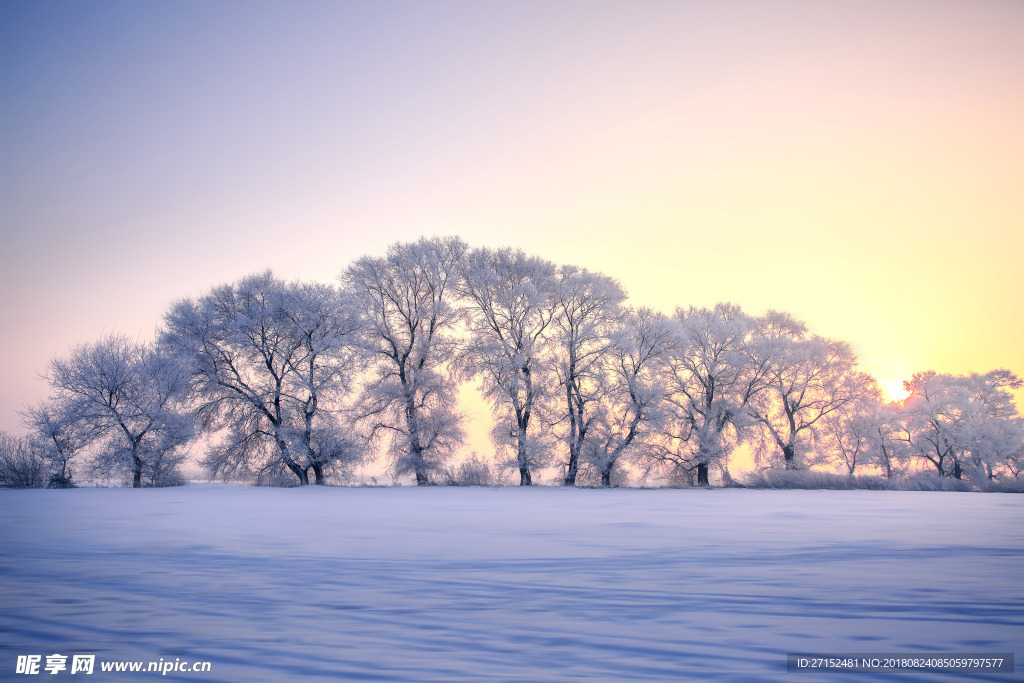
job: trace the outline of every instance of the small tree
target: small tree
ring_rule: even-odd
[[[75,419],[73,407],[58,405],[51,399],[27,409],[23,414],[24,421],[33,432],[36,445],[42,456],[50,462],[51,470],[49,486],[53,488],[69,488],[74,486],[74,469],[92,438],[94,429],[90,424]]]
[[[823,417],[821,433],[818,444],[821,449],[814,463],[835,462],[853,476],[857,469],[871,462],[873,453],[890,477],[892,469],[892,456],[888,450],[892,445],[881,438],[884,432],[880,432],[879,409],[882,404],[881,393],[874,378],[864,373],[857,373],[851,380],[862,385],[856,390],[857,398],[842,408],[831,412]]]
[[[0,487],[9,488],[41,488],[46,486],[49,478],[49,463],[28,437],[16,437],[0,431]]]
[[[173,358],[149,346],[135,342],[122,335],[112,334],[95,343],[76,347],[68,358],[57,358],[51,363],[48,378],[52,390],[50,407],[58,414],[37,414],[38,426],[49,432],[54,452],[60,448],[69,459],[81,444],[91,447],[95,470],[105,473],[128,472],[134,488],[142,486],[144,477],[153,485],[181,462],[184,448],[195,436],[195,423],[182,407],[188,385],[187,373]]]
[[[879,468],[889,480],[903,471],[908,457],[907,445],[904,436],[905,432],[901,420],[901,406],[897,403],[887,403],[876,406],[871,419],[871,431],[869,439],[869,449],[866,462]]]

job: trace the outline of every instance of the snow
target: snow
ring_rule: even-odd
[[[97,654],[97,660],[199,660],[212,662],[212,672],[167,674],[165,680],[212,681],[350,680],[359,681],[641,681],[860,680],[866,674],[786,674],[786,652],[1012,652],[1024,642],[1024,495],[933,492],[577,489],[339,488],[265,489],[196,484],[174,489],[82,489],[66,491],[0,491],[0,574],[2,582],[0,679],[13,678],[17,654]],[[1017,675],[935,675],[936,680],[1021,680]],[[922,680],[921,675],[870,675],[871,680]],[[131,680],[130,674],[99,673],[88,680]]]

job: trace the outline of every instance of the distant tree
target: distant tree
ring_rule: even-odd
[[[891,475],[892,459],[887,449],[891,448],[891,443],[884,440],[880,431],[879,412],[882,405],[881,392],[875,379],[865,373],[856,373],[850,377],[852,384],[861,384],[854,388],[855,399],[839,409],[828,413],[823,418],[818,444],[820,448],[815,464],[834,461],[851,475],[856,473],[857,468],[869,464],[873,459],[881,464],[887,473]]]
[[[751,424],[746,409],[757,394],[765,389],[770,366],[766,358],[760,359],[750,353],[756,322],[733,304],[719,303],[712,309],[701,308],[677,309],[674,319],[674,337],[667,354],[666,397],[671,417],[666,423],[660,457],[679,468],[695,470],[698,485],[708,486],[710,467],[717,465],[727,472],[728,455],[739,436],[739,431]]]
[[[522,486],[532,485],[532,470],[539,464],[535,446],[537,426],[532,419],[546,388],[544,384],[546,335],[556,314],[555,265],[547,261],[509,249],[476,249],[467,256],[462,272],[462,293],[469,306],[469,338],[461,353],[461,366],[466,373],[481,380],[485,394],[499,412],[500,422],[494,433],[495,443],[512,447]]]
[[[908,459],[907,443],[903,437],[905,432],[901,420],[901,406],[895,402],[877,405],[871,419],[871,431],[869,439],[869,450],[867,454],[867,463],[878,467],[887,478],[891,479],[902,472]]]
[[[456,281],[467,248],[459,238],[434,238],[392,245],[384,258],[363,257],[350,266],[340,278],[357,303],[364,319],[363,342],[373,355],[371,374],[362,397],[361,419],[369,422],[371,436],[389,434],[396,476],[412,472],[418,485],[426,485],[443,472],[446,459],[460,446],[463,434],[456,401],[456,384],[445,364],[454,355],[456,328],[462,317],[457,301]]]
[[[188,368],[192,401],[206,428],[225,432],[210,447],[205,463],[214,474],[254,474],[262,477],[282,466],[294,475],[300,485],[309,484],[311,470],[316,484],[325,484],[324,471],[335,463],[349,461],[356,455],[337,441],[333,410],[342,399],[354,357],[350,347],[355,344],[352,309],[335,290],[321,285],[286,284],[267,271],[215,289],[197,300],[186,299],[176,303],[165,317],[159,344]]]
[[[856,359],[849,346],[844,342],[830,340],[808,333],[804,325],[787,314],[771,311],[759,323],[759,328],[750,346],[754,362],[766,368],[766,389],[757,393],[747,405],[748,414],[761,428],[760,446],[757,453],[762,462],[769,458],[771,452],[781,454],[785,469],[799,469],[805,466],[803,459],[810,445],[819,434],[823,418],[856,400],[863,385],[855,370]]]
[[[646,440],[654,425],[658,425],[663,413],[663,377],[659,376],[660,364],[672,337],[672,331],[665,316],[643,308],[623,316],[619,329],[613,333],[610,351],[602,357],[600,383],[603,388],[594,394],[597,398],[591,410],[589,428],[582,446],[582,456],[599,471],[602,486],[610,487],[612,470],[624,455],[647,447]]]
[[[50,464],[51,471],[49,483],[50,488],[69,488],[74,486],[74,468],[82,458],[93,435],[92,425],[76,420],[71,406],[57,404],[53,398],[28,408],[22,414],[25,423],[31,431],[35,446],[39,452]]]
[[[963,378],[969,392],[967,419],[966,450],[969,458],[967,465],[973,479],[980,480],[982,476],[989,480],[996,479],[999,472],[1010,464],[1024,450],[1024,420],[1018,412],[1012,392],[1024,386],[1024,381],[1009,370],[1002,369],[983,374],[973,373]]]
[[[606,276],[573,266],[560,266],[557,271],[553,297],[554,313],[550,329],[550,336],[555,357],[554,366],[562,393],[560,398],[561,410],[554,410],[563,426],[568,455],[564,486],[575,485],[589,431],[597,416],[594,408],[607,389],[603,374],[606,365],[605,361],[613,346],[612,337],[621,323],[625,293],[616,281]]]
[[[51,391],[51,407],[60,413],[38,414],[41,437],[48,434],[55,451],[63,447],[66,458],[83,445],[91,448],[96,469],[104,473],[125,472],[130,473],[133,487],[141,487],[145,476],[151,484],[157,484],[182,461],[184,448],[196,437],[195,423],[182,407],[188,384],[187,374],[175,360],[163,352],[120,335],[112,334],[95,343],[78,346],[68,357],[52,360],[48,375]]]
[[[16,437],[0,431],[0,487],[7,488],[41,488],[47,485],[49,474],[49,462],[34,446],[31,440],[27,437]]]
[[[994,478],[996,468],[1005,466],[1020,449],[1024,433],[1024,427],[1014,404],[1011,390],[1020,388],[1021,380],[1007,370],[997,370],[989,373],[960,376],[930,372],[916,373],[905,385],[910,394],[903,402],[903,438],[910,454],[933,465],[938,475],[958,479],[968,477],[979,480]]]

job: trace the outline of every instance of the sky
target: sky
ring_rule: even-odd
[[[1024,3],[1011,0],[863,0],[411,2],[27,1],[0,2],[0,306],[0,430],[23,432],[17,410],[46,396],[45,370],[51,358],[114,331],[149,340],[171,302],[268,267],[284,278],[331,282],[354,259],[424,235],[459,234],[471,245],[510,246],[616,277],[636,303],[664,310],[731,300],[751,313],[786,310],[820,334],[850,342],[865,369],[890,386],[923,369],[963,374],[1006,367],[1024,376],[1024,268]]]

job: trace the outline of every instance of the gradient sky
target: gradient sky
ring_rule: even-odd
[[[1005,367],[1024,375],[1024,268],[1024,3],[1014,0],[486,2],[35,2],[8,0],[0,5],[0,283],[3,287],[0,380],[0,430],[22,431],[16,409],[47,394],[38,375],[53,356],[114,330],[149,339],[170,302],[270,266],[282,277],[330,281],[353,259],[424,234],[460,234],[472,245],[507,245],[617,277],[635,302],[663,309],[731,300],[754,314],[773,308],[788,311],[819,333],[850,341],[866,369],[891,382],[925,369],[959,373]]]

